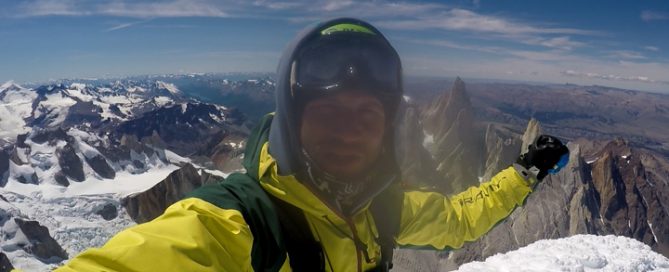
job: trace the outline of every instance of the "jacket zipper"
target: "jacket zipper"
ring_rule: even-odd
[[[357,235],[357,231],[354,224],[351,219],[341,213],[337,209],[333,209],[326,200],[322,199],[318,194],[314,192],[311,187],[307,185],[307,186],[315,197],[319,199],[324,205],[343,220],[344,220],[350,229],[353,235],[352,240],[354,244],[356,249],[357,269],[358,272],[362,272],[362,259],[361,250],[363,250],[358,244],[359,239]],[[331,223],[335,229],[338,229],[334,223],[325,216],[325,219]]]
[[[358,272],[362,272],[362,261],[361,250],[367,250],[365,249],[360,247],[358,243],[362,243],[357,235],[357,230],[354,225],[352,221],[348,218],[344,218],[346,222],[349,226],[351,229],[353,236],[353,241],[355,245],[356,249],[356,253],[358,268]]]

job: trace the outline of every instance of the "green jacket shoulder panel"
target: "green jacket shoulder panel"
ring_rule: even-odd
[[[244,156],[243,166],[244,166],[249,176],[254,178],[259,179],[259,160],[262,148],[264,143],[268,141],[269,136],[269,132],[274,115],[271,113],[266,115],[262,118],[260,122],[252,131],[247,141]]]
[[[287,252],[283,240],[279,221],[272,203],[268,196],[256,180],[247,174],[235,173],[220,183],[206,185],[195,190],[186,196],[202,199],[223,209],[234,209],[240,211],[250,228],[253,235],[252,256],[252,265],[255,271],[278,271],[285,261]]]

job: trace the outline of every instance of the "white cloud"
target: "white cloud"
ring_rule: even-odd
[[[407,55],[400,53],[403,57],[403,65],[408,74],[417,75],[444,76],[452,76],[459,75],[464,77],[501,79],[510,80],[527,80],[545,82],[563,83],[567,82],[585,85],[604,85],[630,89],[665,92],[669,92],[666,76],[669,72],[669,62],[648,62],[647,58],[644,62],[622,60],[602,59],[592,55],[577,53],[572,51],[556,50],[538,51],[520,50],[509,48],[474,46],[447,41],[435,42],[431,40],[423,43],[459,49],[493,53],[489,56],[478,56],[474,54],[467,58],[454,58],[449,55]]]
[[[416,39],[400,39],[406,41],[413,43],[429,45],[458,49],[465,50],[483,52],[490,53],[499,54],[508,49],[498,47],[482,46],[476,45],[459,43],[448,40],[438,40]]]
[[[354,2],[349,0],[345,1],[327,1],[329,2],[325,4],[323,8],[326,11],[334,11],[341,10],[345,8],[347,8],[354,4]]]
[[[115,1],[106,3],[78,0],[32,0],[22,2],[17,8],[15,16],[22,17],[47,16],[83,16],[100,15],[141,18],[172,17],[225,17],[230,16],[221,7],[221,6],[210,1],[200,0],[175,0],[163,2],[131,1]]]
[[[646,76],[628,76],[609,74],[604,74],[594,73],[588,72],[588,73],[571,70],[567,70],[562,72],[563,75],[575,77],[597,78],[599,79],[619,81],[633,81],[647,83],[657,83],[669,85],[669,82],[665,81],[660,81],[652,79]]]
[[[380,22],[380,24],[386,27],[396,29],[416,30],[423,29],[437,29],[467,31],[498,34],[515,36],[533,34],[561,34],[592,35],[599,34],[598,32],[587,30],[568,28],[556,28],[540,27],[499,17],[479,14],[468,10],[455,8],[447,11],[418,18],[402,19],[396,19]]]
[[[658,47],[654,46],[645,46],[644,49],[651,51],[660,51],[660,49]]]
[[[580,58],[568,54],[562,50],[540,50],[536,51],[528,50],[520,50],[495,46],[483,46],[459,43],[447,40],[435,40],[413,39],[403,39],[407,41],[414,43],[438,46],[456,49],[481,52],[489,53],[504,56],[511,56],[534,61],[559,61],[576,60]]]
[[[169,2],[146,3],[138,2],[114,2],[107,4],[98,6],[98,12],[105,15],[128,17],[148,18],[157,17],[228,17],[228,14],[215,5],[207,1],[185,0],[176,0]]]
[[[647,59],[644,55],[639,52],[628,50],[613,50],[615,51],[610,51],[609,57],[621,59]]]
[[[669,13],[656,11],[647,10],[643,10],[640,16],[642,20],[648,22],[658,20],[669,20]]]
[[[21,3],[18,7],[19,11],[16,15],[20,17],[41,16],[47,16],[51,15],[60,16],[76,16],[89,15],[89,13],[79,8],[77,1],[73,0],[38,0],[33,2],[26,1]]]
[[[127,23],[119,24],[109,28],[104,31],[109,32],[127,28],[140,24],[150,21],[150,19],[148,20],[144,20]]]
[[[299,1],[282,1],[262,0],[257,0],[253,2],[253,6],[264,8],[267,8],[271,10],[281,10],[292,9],[302,7],[303,3]]]
[[[561,37],[545,38],[536,38],[530,39],[525,41],[525,43],[535,45],[539,45],[544,46],[550,48],[565,50],[571,50],[577,47],[581,47],[587,44],[580,42],[571,40],[570,36],[559,36]]]

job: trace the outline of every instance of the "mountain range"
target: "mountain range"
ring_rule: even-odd
[[[234,78],[208,74],[204,75],[171,75],[79,82],[71,81],[28,88],[9,82],[0,86],[0,224],[1,239],[0,268],[4,260],[21,265],[23,269],[47,270],[86,248],[98,246],[120,229],[155,218],[168,206],[196,187],[223,179],[229,173],[239,169],[245,140],[254,123],[262,114],[272,111],[274,81],[267,75]],[[559,238],[580,234],[615,235],[631,237],[646,244],[659,253],[669,256],[669,155],[664,125],[669,117],[669,96],[595,86],[510,84],[478,82],[467,84],[462,80],[411,78],[406,83],[406,94],[399,117],[397,152],[404,180],[413,186],[438,191],[448,195],[487,180],[514,160],[539,133],[551,133],[567,141],[571,151],[570,162],[564,170],[542,182],[524,204],[483,238],[453,252],[431,253],[402,249],[396,253],[397,265],[429,271],[454,269],[465,263],[526,246],[537,240]]]

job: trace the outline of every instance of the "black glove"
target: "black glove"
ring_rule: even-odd
[[[528,152],[519,156],[516,163],[522,166],[526,169],[535,174],[538,180],[542,180],[548,173],[552,174],[556,173],[567,164],[569,157],[569,150],[558,138],[548,135],[539,135],[528,148]]]

